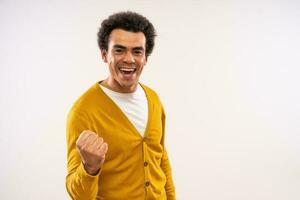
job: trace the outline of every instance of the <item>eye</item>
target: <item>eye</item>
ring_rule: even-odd
[[[124,50],[120,48],[116,48],[115,50],[114,48],[114,52],[117,54],[120,54],[124,52]]]
[[[143,53],[143,51],[141,50],[134,50],[133,54],[134,53],[136,55],[142,55]]]

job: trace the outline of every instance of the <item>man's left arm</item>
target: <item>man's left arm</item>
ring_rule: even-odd
[[[173,182],[172,173],[170,162],[168,158],[167,150],[166,149],[164,140],[165,134],[165,114],[163,110],[162,113],[162,121],[163,137],[162,135],[163,154],[161,163],[161,167],[165,174],[167,180],[166,181],[165,189],[167,197],[168,200],[175,200],[176,198],[175,191],[175,187]]]

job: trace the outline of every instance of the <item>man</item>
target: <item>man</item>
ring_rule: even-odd
[[[92,200],[93,199],[118,200],[122,199],[135,200],[147,199],[152,200],[175,200],[175,191],[172,179],[171,169],[164,143],[165,137],[164,129],[165,125],[165,114],[157,94],[152,90],[138,81],[143,69],[154,46],[155,30],[153,26],[145,17],[133,12],[121,12],[113,15],[102,22],[98,35],[98,41],[103,61],[108,65],[110,74],[108,78],[95,84],[80,97],[73,106],[68,116],[67,129],[68,159],[68,174],[66,178],[66,185],[69,195],[74,199]]]

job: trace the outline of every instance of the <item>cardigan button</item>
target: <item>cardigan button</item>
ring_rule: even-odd
[[[148,164],[148,162],[146,160],[144,163],[145,168]]]
[[[150,182],[148,181],[146,181],[145,185],[147,188],[150,184]]]

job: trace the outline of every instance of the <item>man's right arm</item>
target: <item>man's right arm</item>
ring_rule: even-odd
[[[89,128],[84,119],[78,114],[71,111],[68,117],[67,128],[68,166],[68,174],[66,178],[66,187],[68,192],[72,199],[95,199],[97,195],[98,191],[98,182],[99,176],[101,169],[100,169],[105,159],[105,154],[107,151],[107,144],[103,142],[103,139],[97,136],[97,134],[90,131],[83,131]]]

